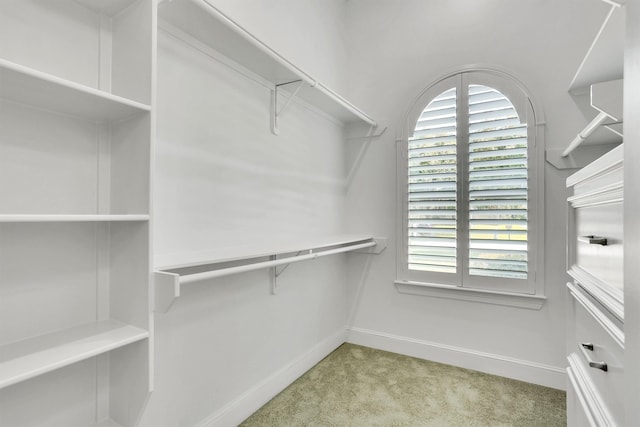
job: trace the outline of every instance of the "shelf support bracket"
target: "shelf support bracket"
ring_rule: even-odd
[[[283,265],[279,270],[277,265],[271,268],[272,273],[271,274],[271,292],[274,296],[277,292],[277,280],[280,275],[287,269],[290,263],[288,263]],[[270,256],[270,260],[273,261],[277,260],[277,255]],[[303,251],[298,251],[295,256],[301,255]],[[308,253],[312,254],[312,250],[309,250]]]
[[[270,271],[271,293],[273,295],[277,294],[277,276],[278,278],[277,270],[277,266],[273,266],[275,267],[271,267]],[[269,257],[270,261],[274,261],[277,260],[277,255],[272,255]]]
[[[166,313],[180,295],[180,286],[179,275],[177,274],[165,272],[155,272],[154,275],[155,291],[154,312]]]
[[[272,91],[271,102],[271,130],[274,135],[279,135],[279,131],[278,122],[280,117],[281,117],[304,84],[304,80],[296,80],[288,82],[275,85]],[[295,84],[297,83],[297,85],[283,106],[278,111],[278,96],[280,87]]]

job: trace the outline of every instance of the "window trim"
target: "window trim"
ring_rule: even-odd
[[[397,216],[398,238],[396,272],[396,287],[399,292],[423,295],[451,297],[451,291],[461,290],[464,296],[455,299],[475,300],[487,302],[487,296],[482,294],[489,294],[500,300],[514,300],[516,306],[524,306],[515,300],[522,301],[522,297],[535,296],[541,306],[544,300],[544,124],[543,116],[534,99],[521,81],[508,72],[490,67],[471,66],[457,69],[439,78],[426,87],[414,100],[405,114],[401,124],[397,141]],[[496,278],[477,279],[474,275],[474,287],[469,282],[462,286],[462,279],[465,274],[460,268],[456,274],[415,271],[408,269],[407,238],[406,174],[407,170],[407,145],[418,118],[428,103],[442,92],[454,86],[451,82],[457,78],[456,86],[459,90],[469,84],[487,84],[502,92],[511,100],[520,115],[524,108],[528,113],[527,122],[530,148],[528,161],[531,174],[529,183],[530,189],[530,201],[528,210],[531,217],[529,245],[534,247],[529,250],[532,273],[524,286],[522,281],[515,279],[493,280]],[[539,308],[536,303],[532,306],[527,302],[525,308]],[[519,102],[518,98],[524,99],[524,103]],[[494,282],[501,282],[497,287]]]

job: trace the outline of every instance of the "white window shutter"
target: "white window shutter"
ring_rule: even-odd
[[[456,88],[444,92],[430,102],[418,119],[413,135],[408,142],[408,257],[409,269],[416,270],[452,273],[456,273],[457,223],[457,171]]]
[[[467,269],[470,276],[485,276],[527,280],[528,251],[528,187],[527,124],[521,122],[516,110],[508,98],[495,89],[480,85],[468,85],[468,105],[459,106],[460,99],[454,87],[435,97],[423,111],[408,142],[408,229],[408,269],[445,273],[456,273],[460,268]],[[467,162],[466,194],[457,194],[457,177],[461,161]],[[457,257],[458,237],[468,241],[468,265],[463,265]],[[456,212],[460,197],[468,209],[469,222],[465,228],[458,223],[463,217]],[[467,138],[461,138],[461,130],[457,129],[457,114],[468,114],[469,128],[462,130]],[[458,141],[469,140],[468,158],[460,160],[457,148]],[[468,234],[461,235],[460,230],[468,230]]]
[[[468,160],[469,254],[469,274],[474,275],[520,279],[527,279],[527,221],[528,217],[527,124],[521,122],[516,110],[508,98],[495,89],[480,85],[469,85],[469,156]]]

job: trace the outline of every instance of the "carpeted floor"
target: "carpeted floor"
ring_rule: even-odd
[[[295,426],[395,426],[432,426],[436,427],[455,426],[532,426],[549,427],[566,425],[565,393],[558,390],[410,357],[345,343],[301,377],[241,424],[242,427]]]

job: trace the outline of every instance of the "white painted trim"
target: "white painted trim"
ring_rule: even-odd
[[[567,273],[579,283],[582,288],[583,288],[610,312],[617,317],[620,321],[624,321],[624,295],[623,291],[607,284],[607,283],[592,275],[577,264],[573,264]]]
[[[430,342],[402,336],[359,328],[349,328],[347,342],[428,360],[460,367],[558,389],[565,390],[567,383],[566,372],[564,368],[547,365],[535,362],[438,343]]]
[[[394,283],[399,293],[451,299],[477,302],[516,307],[535,310],[540,310],[546,300],[545,296],[529,294],[520,294],[509,292],[478,289],[418,282],[396,280]]]
[[[594,179],[609,173],[623,166],[624,144],[621,144],[596,160],[568,177],[566,181],[567,188],[575,186],[585,181]]]
[[[597,425],[587,403],[587,399],[584,392],[580,386],[578,380],[571,367],[567,367],[567,373],[569,381],[573,390],[573,393],[577,401],[579,402],[583,412],[589,423],[589,426],[593,427],[597,427]],[[573,427],[573,422],[569,424]],[[571,408],[567,408],[568,410]]]
[[[593,426],[604,427],[615,427],[616,424],[608,409],[603,403],[602,399],[598,392],[596,387],[588,375],[581,366],[578,356],[574,353],[568,355],[569,369],[569,378],[581,404],[590,421],[594,422]]]
[[[623,181],[604,186],[595,190],[575,195],[567,198],[567,200],[573,208],[588,207],[621,203],[623,203],[624,199],[623,189],[624,185]]]
[[[324,358],[346,341],[346,331],[341,329],[318,344],[271,375],[224,406],[219,410],[197,423],[195,427],[225,427],[239,424]]]
[[[623,330],[616,326],[614,322],[612,321],[592,302],[580,291],[579,286],[568,282],[567,286],[573,298],[586,310],[624,351],[625,345],[625,335]]]

